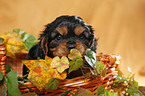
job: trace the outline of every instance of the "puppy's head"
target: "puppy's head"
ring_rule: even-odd
[[[51,23],[47,25],[46,24],[46,28],[43,32],[40,37],[40,44],[43,51],[45,55],[50,56],[48,57],[61,56],[59,57],[68,55],[69,51],[74,48],[78,49],[81,53],[82,55],[85,54],[85,50],[88,48],[92,49],[92,50],[96,51],[96,41],[93,30],[92,30],[91,26],[87,25],[84,21],[84,20],[79,17],[75,16],[62,16],[57,18],[56,19],[56,20]]]

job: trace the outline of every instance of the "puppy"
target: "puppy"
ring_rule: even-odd
[[[74,48],[80,51],[81,54],[84,55],[87,48],[89,48],[94,51],[96,51],[96,41],[94,33],[92,28],[90,25],[86,24],[84,20],[77,16],[61,16],[57,18],[56,18],[53,22],[48,24],[43,32],[40,36],[40,42],[36,45],[31,48],[28,55],[26,56],[26,60],[32,60],[41,59],[45,59],[45,55],[46,55],[53,58],[53,57],[57,56],[61,57],[62,56],[66,56],[68,55],[70,50]],[[24,65],[24,72],[22,73],[26,74],[26,68]]]

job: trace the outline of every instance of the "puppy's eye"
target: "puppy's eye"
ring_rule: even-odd
[[[87,40],[89,37],[89,33],[84,31],[81,35],[80,33],[80,38],[82,39],[86,38]]]
[[[57,40],[61,40],[62,38],[62,36],[61,35],[57,35],[55,39]]]
[[[81,34],[80,37],[82,39],[86,38],[85,37],[84,34]]]

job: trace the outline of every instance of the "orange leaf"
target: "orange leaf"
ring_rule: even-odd
[[[27,49],[24,44],[22,39],[19,37],[21,36],[15,33],[9,32],[5,33],[3,33],[0,37],[5,39],[6,46],[7,50],[7,52],[10,56],[14,56],[15,54],[14,53],[22,52],[23,51],[27,51]]]
[[[30,71],[29,76],[28,74],[28,78],[32,83],[32,84],[36,86],[40,91],[46,88],[47,85],[49,80],[52,78],[62,79],[60,80],[62,80],[66,78],[67,74],[66,72],[60,73],[57,71],[57,69],[50,68],[51,62],[52,62],[52,58],[51,58],[47,56],[45,56],[45,60],[42,59],[38,60],[23,60],[23,64],[25,64],[28,68]],[[62,60],[63,62],[63,59]]]

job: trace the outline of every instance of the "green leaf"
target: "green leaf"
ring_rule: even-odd
[[[24,43],[28,50],[30,50],[32,46],[36,44],[35,42],[24,42]]]
[[[128,94],[129,92],[129,94],[134,96],[135,93],[139,94],[138,93],[138,89],[132,86],[129,86],[127,92]]]
[[[99,74],[101,74],[104,68],[104,64],[101,62],[97,62],[96,65],[96,69]]]
[[[138,83],[139,82],[135,81],[134,77],[134,73],[132,77],[131,76],[129,82],[131,85],[132,86],[138,89],[139,85],[138,87]]]
[[[93,59],[96,60],[96,53],[90,49],[87,49],[86,52],[86,56],[88,56],[88,57]]]
[[[25,34],[23,40],[24,41],[26,41],[24,43],[28,50],[30,50],[31,47],[37,43],[35,41],[39,40],[34,36],[30,34]]]
[[[103,96],[105,92],[105,88],[101,85],[97,88],[97,96]]]
[[[46,89],[50,90],[54,90],[58,88],[59,80],[55,78],[51,78],[48,82]]]
[[[80,88],[79,88],[75,94],[74,96],[94,96],[94,94],[90,91],[86,89]]]
[[[27,33],[23,30],[21,29],[13,29],[13,32],[19,34],[17,35],[21,35],[21,39],[23,39],[25,34]]]
[[[93,59],[91,59],[87,56],[83,56],[86,58],[85,59],[89,65],[90,65],[93,69],[95,65],[92,60]]]
[[[0,81],[3,80],[4,75],[3,74],[0,70]]]
[[[90,49],[88,49],[87,48],[86,53],[85,57],[84,55],[85,59],[92,68],[94,68],[95,65],[97,60],[96,57],[96,53]]]
[[[70,62],[69,67],[70,65],[69,72],[70,74],[71,72],[79,69],[83,64],[83,59],[81,58],[77,58],[79,59],[75,59]]]
[[[11,70],[11,66],[8,64],[6,64],[6,73],[10,72]]]
[[[19,34],[20,35],[24,33],[25,33],[25,31],[21,29],[13,29],[13,32]]]
[[[114,92],[110,92],[107,90],[106,90],[104,95],[107,96],[118,96],[118,93]]]
[[[19,90],[18,86],[17,75],[16,71],[12,71],[7,74],[7,78],[5,82],[6,82],[8,93],[7,92],[8,96],[21,96],[20,90]]]
[[[127,81],[127,78],[123,78],[121,74],[118,73],[117,77],[116,77],[114,82],[119,83],[123,83],[121,82]]]
[[[31,42],[35,42],[33,41],[38,40],[36,37],[30,34],[25,34],[23,40],[24,41]]]
[[[104,76],[102,77],[106,76],[107,72],[107,69],[105,64],[104,67],[102,71],[101,72],[101,76]]]
[[[138,82],[133,79],[133,81],[130,81],[130,84],[134,87],[138,89],[139,85],[138,87]]]
[[[139,93],[134,93],[133,96],[141,96]],[[143,96],[145,95],[141,95]]]

